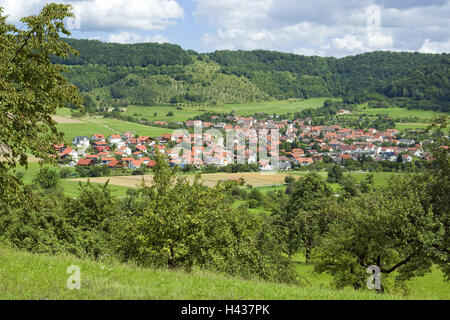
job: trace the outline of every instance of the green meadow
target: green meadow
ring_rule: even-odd
[[[431,124],[425,123],[396,123],[396,129],[401,130],[399,131],[410,130],[422,130],[427,128]]]
[[[28,164],[28,170],[24,167],[19,166],[14,170],[10,171],[14,174],[21,171],[24,175],[22,181],[26,184],[31,184],[33,180],[39,171],[41,167],[38,162],[33,162]],[[77,197],[80,193],[80,182],[69,179],[61,179],[60,184],[63,188],[63,192],[65,196],[72,197]],[[126,195],[127,187],[112,185],[108,185],[108,189],[111,191],[114,196],[122,197]],[[46,165],[42,167],[47,167],[55,171],[59,174],[62,168],[58,166]],[[68,168],[73,172],[76,170],[73,168]],[[96,183],[94,184],[101,185]]]
[[[78,123],[58,124],[58,129],[64,133],[65,139],[69,142],[76,136],[86,136],[90,137],[94,134],[104,134],[106,137],[112,134],[122,133],[126,131],[132,131],[141,136],[150,136],[155,137],[172,131],[171,129],[148,126],[130,122],[115,119],[99,118],[82,118],[81,121],[85,121],[85,123]]]
[[[332,288],[330,275],[324,274],[316,274],[310,265],[305,263],[301,253],[295,257],[296,269],[301,279],[302,285],[290,285],[267,282],[255,279],[245,279],[197,269],[190,273],[180,270],[167,270],[139,268],[131,264],[122,264],[106,257],[102,260],[95,262],[76,258],[69,255],[52,255],[36,254],[0,246],[0,299],[28,299],[32,300],[77,299],[147,299],[155,300],[164,299],[191,299],[200,300],[204,299],[257,300],[319,300],[323,299],[342,300],[438,299],[450,299],[450,282],[444,282],[442,273],[438,270],[408,282],[408,292],[378,294],[365,290],[356,291],[350,288],[338,290]],[[71,290],[67,288],[68,273],[67,268],[72,265],[78,266],[80,270],[80,290]]]
[[[291,100],[269,101],[265,102],[257,102],[237,104],[229,104],[214,106],[181,106],[182,110],[177,109],[175,105],[161,105],[141,106],[131,105],[126,108],[125,115],[134,117],[138,119],[144,118],[150,121],[184,121],[206,112],[227,113],[234,111],[239,115],[250,115],[256,113],[263,112],[271,115],[274,113],[281,114],[298,112],[308,108],[316,108],[321,107],[327,98],[310,98],[312,99],[301,100],[297,99]],[[171,111],[174,116],[166,116]]]
[[[415,109],[411,109],[396,107],[392,108],[371,108],[366,105],[360,105],[359,108],[358,115],[376,116],[378,114],[387,115],[393,119],[409,117],[418,117],[418,123],[425,123],[430,122],[433,118],[442,113],[428,110]]]

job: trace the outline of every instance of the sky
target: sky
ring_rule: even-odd
[[[339,57],[380,50],[431,53],[450,53],[450,0],[55,0],[51,2],[72,4],[76,19],[68,20],[67,24],[74,38],[97,39],[106,42],[131,43],[146,42],[172,43],[200,52],[211,52],[224,49],[233,50],[245,50],[264,49],[308,55],[329,56]],[[20,17],[37,14],[48,1],[42,0],[0,0],[0,7],[4,8],[3,14],[9,15],[8,22],[21,26]]]

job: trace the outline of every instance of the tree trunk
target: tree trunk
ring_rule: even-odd
[[[171,244],[170,249],[170,256],[168,260],[168,268],[170,269],[174,269],[176,267],[175,263],[173,248]]]
[[[311,249],[310,247],[306,247],[305,249],[306,253],[305,252],[306,263],[308,264],[310,261],[311,253]]]

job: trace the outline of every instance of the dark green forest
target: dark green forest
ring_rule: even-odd
[[[79,52],[78,56],[72,55],[65,59],[54,57],[52,62],[68,66],[67,75],[70,81],[78,86],[82,92],[88,93],[101,104],[110,104],[116,102],[139,104],[191,102],[198,103],[235,103],[276,99],[323,97],[343,97],[344,102],[350,104],[375,101],[381,104],[448,112],[450,103],[449,79],[450,54],[428,54],[397,52],[373,52],[339,59],[331,57],[313,57],[279,52],[258,50],[252,51],[217,51],[213,53],[198,53],[192,50],[183,50],[179,45],[150,43],[132,44],[103,43],[95,40],[64,39]]]

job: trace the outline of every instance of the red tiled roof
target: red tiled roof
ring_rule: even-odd
[[[93,164],[93,160],[91,159],[80,159],[77,163],[77,165],[81,165],[86,166],[91,165]]]

